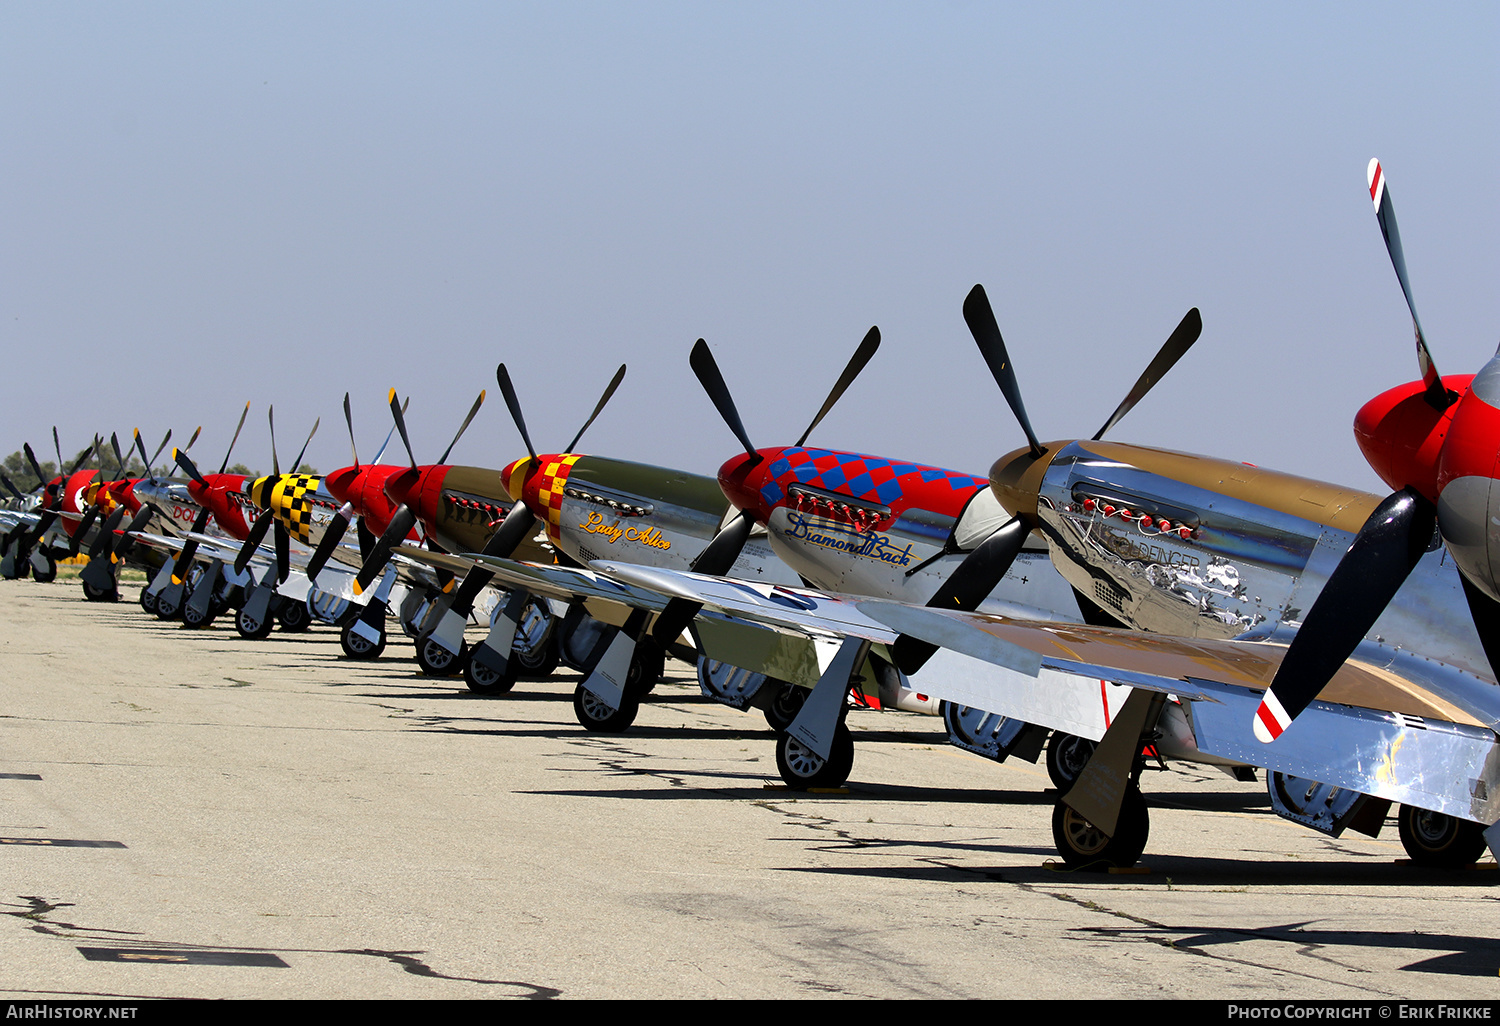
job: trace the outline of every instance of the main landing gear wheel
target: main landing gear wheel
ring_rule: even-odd
[[[149,615],[156,615],[157,609],[157,602],[158,596],[150,593],[148,588],[142,587],[139,597],[139,602],[142,609]]]
[[[1046,754],[1046,770],[1054,786],[1060,791],[1066,793],[1073,785],[1093,754],[1096,747],[1096,742],[1074,735],[1054,731],[1049,739]]]
[[[201,615],[196,612],[194,604],[188,603],[182,608],[182,619],[184,626],[194,629],[203,629],[211,626],[217,614],[215,604],[211,602],[208,610]]]
[[[776,756],[778,770],[784,782],[793,790],[807,790],[815,788],[838,788],[846,782],[852,769],[854,757],[854,744],[851,733],[845,724],[840,723],[836,730],[828,760],[824,760],[792,735],[784,733],[777,739]]]
[[[579,723],[588,730],[597,732],[616,733],[626,730],[633,722],[639,712],[639,699],[627,690],[619,709],[610,706],[580,684],[575,689],[573,701],[575,715]]]
[[[38,583],[44,584],[53,582],[57,575],[57,561],[50,555],[43,554],[47,564],[45,569],[37,569],[34,565],[28,564],[33,578]]]
[[[351,621],[342,627],[340,638],[343,651],[349,658],[359,660],[371,660],[379,658],[386,646],[386,635],[384,631],[380,633],[378,642],[372,643],[367,639],[351,630],[356,621]]]
[[[312,615],[305,602],[287,601],[283,605],[277,617],[283,631],[291,633],[300,633],[306,631],[311,627]]]
[[[770,702],[763,711],[766,722],[771,729],[778,732],[784,732],[792,723],[804,704],[810,690],[791,683],[770,678],[763,686],[775,689]]]
[[[458,655],[449,652],[430,637],[417,639],[416,647],[416,658],[423,675],[435,677],[449,677],[460,673],[469,656],[467,641],[462,641]]]
[[[1062,801],[1055,803],[1052,820],[1054,842],[1065,863],[1075,870],[1105,871],[1109,868],[1128,868],[1138,861],[1146,845],[1149,833],[1149,815],[1143,796],[1133,782],[1127,788],[1120,811],[1114,836],[1107,836]]]
[[[511,691],[517,679],[520,668],[519,660],[515,652],[507,660],[505,672],[498,672],[471,656],[465,663],[463,675],[469,689],[477,694],[498,695]]]
[[[82,586],[86,599],[93,602],[117,602],[119,598],[118,589],[98,589],[87,582],[83,582]]]
[[[544,605],[538,605],[539,600],[532,600],[525,606],[514,639],[509,663],[517,663],[516,675],[544,679],[552,675],[560,661],[557,636],[550,610]]]
[[[1484,852],[1486,845],[1481,824],[1402,804],[1397,816],[1400,839],[1413,863],[1428,868],[1462,868],[1475,862]]]
[[[179,619],[181,590],[175,589],[168,589],[159,594],[156,599],[154,613],[159,620],[166,621]],[[170,590],[180,597],[175,601],[167,597]]]
[[[263,619],[257,619],[241,609],[236,614],[235,623],[236,629],[241,636],[248,640],[260,640],[268,637],[274,626],[274,620],[268,612]]]

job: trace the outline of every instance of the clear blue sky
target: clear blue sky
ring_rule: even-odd
[[[708,473],[737,448],[687,369],[688,348],[701,335],[713,345],[758,446],[793,441],[869,325],[883,330],[882,353],[812,440],[979,472],[1022,439],[966,332],[959,306],[975,281],[987,285],[1041,436],[1091,435],[1187,308],[1201,307],[1206,330],[1196,349],[1111,437],[1219,455],[1376,489],[1348,428],[1364,399],[1416,375],[1409,321],[1364,188],[1367,159],[1382,158],[1400,219],[1419,310],[1441,371],[1474,372],[1499,343],[1500,5],[1494,4],[281,4],[257,4],[11,3],[0,9],[0,338],[5,356],[0,452],[43,442],[55,422],[71,450],[97,432],[204,428],[199,462],[217,465],[244,400],[255,404],[236,458],[269,467],[264,410],[274,402],[285,460],[318,415],[324,422],[308,458],[324,470],[349,462],[339,403],[350,390],[365,457],[389,428],[385,389],[407,393],[418,458],[436,458],[480,387],[492,394],[453,459],[497,468],[522,452],[493,380],[497,361],[509,364],[540,448],[563,446],[620,361],[631,371],[583,449]]]

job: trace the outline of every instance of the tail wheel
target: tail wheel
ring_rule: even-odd
[[[764,686],[774,686],[776,689],[770,703],[764,708],[764,716],[768,725],[775,731],[782,732],[788,729],[800,711],[807,697],[811,693],[809,689],[784,681],[768,678]]]
[[[306,602],[286,601],[277,616],[283,631],[294,633],[299,633],[309,629],[312,621],[312,615]]]
[[[1136,863],[1144,850],[1149,834],[1149,814],[1143,797],[1136,785],[1130,784],[1126,790],[1113,836],[1107,835],[1060,800],[1055,804],[1052,822],[1054,841],[1059,853],[1070,868],[1104,871],[1111,867],[1128,868]]]
[[[1486,845],[1482,825],[1441,813],[1403,805],[1398,812],[1398,826],[1401,842],[1414,864],[1432,868],[1460,868],[1470,865],[1483,855]]]
[[[1049,740],[1046,755],[1046,767],[1049,777],[1056,788],[1064,793],[1071,789],[1096,748],[1096,742],[1074,735],[1054,731]]]

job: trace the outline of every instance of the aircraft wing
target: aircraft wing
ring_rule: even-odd
[[[1308,709],[1272,745],[1256,741],[1252,729],[1255,712],[1286,651],[1284,640],[1194,639],[1072,624],[1022,621],[989,615],[910,606],[886,600],[750,584],[655,568],[596,561],[590,565],[631,586],[689,599],[732,617],[815,636],[830,633],[887,643],[903,632],[942,647],[911,680],[912,688],[935,697],[1065,731],[1088,725],[1085,710],[1097,706],[1100,683],[1108,681],[1168,694],[1183,704],[1200,752],[1485,823],[1500,820],[1500,688],[1453,668],[1372,645],[1357,651]]]

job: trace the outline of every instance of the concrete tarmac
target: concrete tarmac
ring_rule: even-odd
[[[577,675],[519,684],[509,697],[483,698],[420,674],[400,636],[375,663],[347,661],[331,627],[247,643],[227,624],[196,632],[148,618],[135,603],[88,604],[75,583],[0,582],[0,994],[12,999],[95,997],[373,998],[930,998],[1491,999],[1500,995],[1500,878],[1489,855],[1477,869],[1441,874],[1407,866],[1392,821],[1379,838],[1326,838],[1271,815],[1263,787],[1191,766],[1145,775],[1152,829],[1143,874],[1099,875],[1062,872],[1051,843],[1049,782],[1039,765],[989,763],[945,745],[938,720],[894,713],[852,712],[858,752],[847,794],[805,795],[778,788],[772,736],[758,713],[737,713],[698,696],[689,668],[675,662],[629,733],[591,736],[576,724],[570,702]]]

